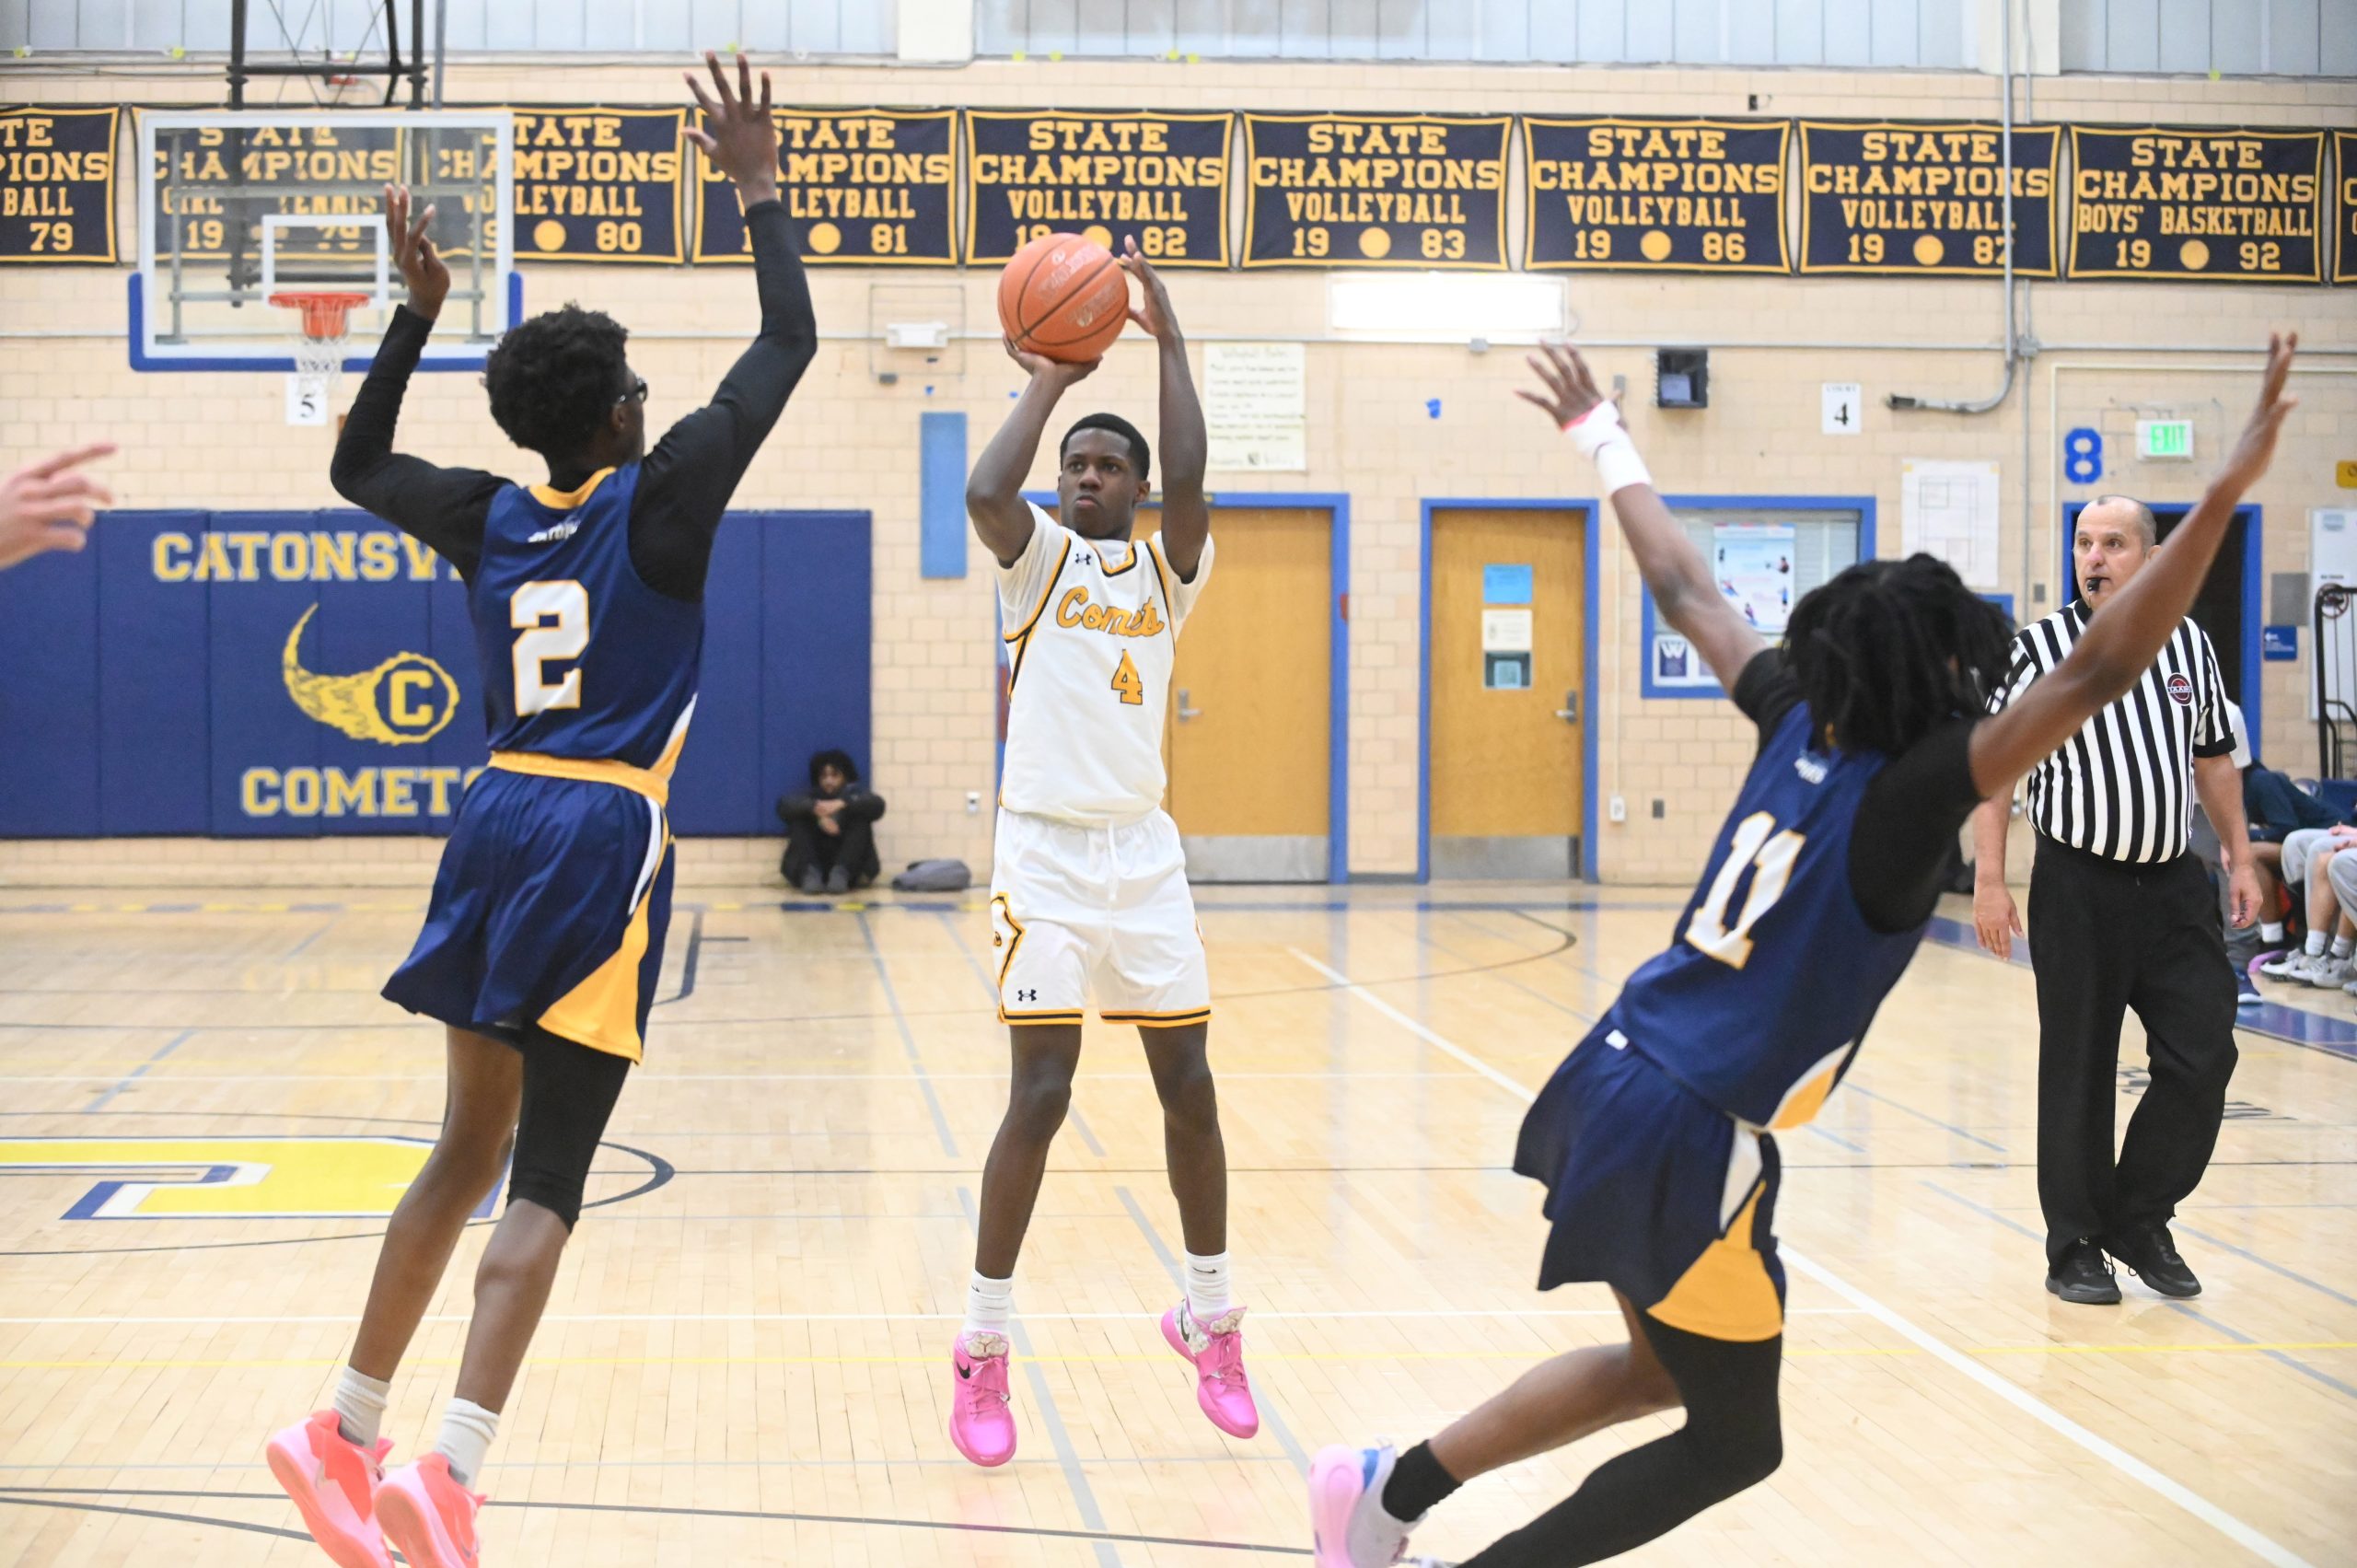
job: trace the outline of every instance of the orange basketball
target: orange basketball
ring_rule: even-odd
[[[1084,236],[1051,233],[1026,245],[1005,267],[998,288],[998,308],[1003,329],[1017,348],[1066,363],[1085,363],[1100,358],[1126,325],[1130,298],[1127,278],[1109,250]]]

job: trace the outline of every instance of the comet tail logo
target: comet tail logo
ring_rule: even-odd
[[[303,668],[299,651],[303,632],[318,608],[307,609],[289,634],[283,652],[283,676],[290,699],[309,717],[352,738],[392,745],[421,744],[430,739],[447,726],[458,706],[459,691],[453,678],[433,658],[412,652],[401,652],[363,673],[345,675],[319,674]]]

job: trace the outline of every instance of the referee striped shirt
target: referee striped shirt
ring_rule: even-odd
[[[2188,851],[2195,800],[2193,759],[2229,755],[2234,748],[2226,698],[2211,639],[2189,619],[2182,621],[2154,662],[2126,695],[2093,714],[2069,741],[2031,771],[2027,783],[2027,814],[2038,831],[2061,843],[2108,859],[2135,864],[2166,863]],[[1990,704],[1997,712],[2061,664],[2089,623],[2090,611],[2076,600],[2016,633],[2008,681]]]

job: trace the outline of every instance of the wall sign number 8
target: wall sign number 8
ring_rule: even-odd
[[[2099,432],[2090,427],[2076,427],[2064,436],[2064,477],[2069,483],[2084,485],[2098,482],[2102,476],[2103,442]]]

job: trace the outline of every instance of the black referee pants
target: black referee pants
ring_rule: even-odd
[[[2103,1239],[2165,1222],[2199,1183],[2214,1146],[2237,1053],[2234,1040],[2236,997],[2212,885],[2194,856],[2148,866],[2108,861],[2038,837],[2026,919],[2039,1012],[2038,1176],[2050,1265],[2078,1238]],[[2119,1033],[2128,1008],[2133,1008],[2147,1032],[2150,1076],[2115,1160],[2113,1151]]]

